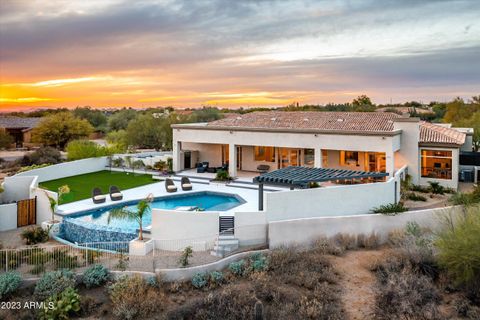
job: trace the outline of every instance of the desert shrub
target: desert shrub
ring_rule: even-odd
[[[207,277],[206,273],[196,273],[193,277],[191,281],[192,284],[195,288],[200,289],[201,289],[205,287],[207,283]]]
[[[408,211],[408,208],[404,207],[403,203],[399,202],[400,203],[393,203],[385,205],[382,205],[373,209],[374,214],[375,213],[379,213],[387,215],[395,215],[402,212]]]
[[[251,256],[250,259],[250,264],[253,271],[263,271],[267,269],[268,265],[268,260],[266,256],[259,254],[261,255]]]
[[[454,279],[457,284],[480,283],[480,207],[473,207],[466,211],[465,213],[455,224],[451,224],[439,233],[437,241],[435,243],[438,248],[438,258],[440,265],[444,267],[447,271]]]
[[[45,270],[45,264],[51,259],[51,255],[42,248],[33,248],[33,250],[30,250],[26,256],[26,260],[29,265],[33,265],[33,267],[30,271],[30,273],[35,274],[39,274],[44,272]]]
[[[101,251],[86,249],[88,250],[82,250],[82,256],[83,260],[87,262],[90,265],[95,264],[98,260],[103,254]]]
[[[75,287],[75,282],[76,282],[74,273],[68,270],[59,270],[45,273],[42,277],[37,283],[35,287],[34,293],[35,297],[41,301],[45,300],[50,296],[54,294],[59,294],[69,287]]]
[[[457,316],[462,318],[471,319],[480,319],[480,306],[476,305],[475,305],[470,301],[464,297],[459,297],[453,301],[453,306]]]
[[[58,294],[54,294],[47,299],[46,302],[47,306],[51,306],[53,307],[42,308],[40,314],[40,319],[69,319],[69,315],[80,311],[80,296],[74,288],[70,287]]]
[[[352,235],[348,234],[341,233],[337,233],[333,238],[334,243],[345,251],[346,250],[351,250],[357,248],[356,237]]]
[[[35,165],[25,166],[21,167],[18,171],[18,173],[20,173],[36,169],[38,169],[50,166],[52,164],[47,163],[45,164]]]
[[[61,153],[57,149],[50,147],[42,147],[31,153],[25,155],[21,161],[21,166],[26,166],[50,164],[56,164],[61,162]]]
[[[242,259],[243,260],[238,260],[240,261],[230,263],[228,268],[234,275],[239,276],[243,276],[246,269],[246,261]]]
[[[38,226],[33,226],[27,228],[23,230],[21,234],[21,238],[25,241],[27,245],[32,245],[40,243],[43,243],[49,240],[49,236],[48,231],[44,230],[42,227]]]
[[[21,261],[21,257],[18,252],[14,250],[10,250],[6,251],[0,251],[0,268],[5,270],[8,266],[8,270],[12,270],[18,268],[20,265]]]
[[[402,244],[404,242],[406,235],[403,229],[396,229],[391,231],[388,234],[388,238],[387,243],[391,245],[392,246],[398,246]]]
[[[312,295],[304,296],[302,297],[297,305],[299,318],[304,319],[338,319],[338,320],[346,318],[342,308],[338,302],[340,299],[339,294],[337,290],[332,290],[332,288],[325,283],[320,283],[315,287]]]
[[[149,318],[155,310],[161,310],[164,303],[164,296],[162,293],[148,285],[142,277],[137,275],[130,277],[123,277],[109,287],[110,298],[113,304],[113,314],[118,317],[124,319],[145,318]]]
[[[54,266],[58,269],[72,269],[77,268],[79,264],[78,261],[78,257],[75,255],[71,255],[69,254],[67,249],[66,249],[57,248],[52,251],[50,260],[52,261]]]
[[[385,269],[384,279],[381,280],[377,286],[377,291],[375,297],[375,306],[377,318],[382,319],[441,319],[438,307],[440,300],[440,296],[431,279],[425,276],[417,274],[406,268],[397,270],[390,267]]]
[[[357,237],[357,246],[360,248],[371,249],[375,249],[379,247],[380,243],[380,239],[378,235],[374,232],[371,233],[371,234],[367,236],[363,234],[359,234]]]
[[[218,170],[216,174],[215,179],[217,181],[231,181],[232,179],[233,178],[229,175],[228,171],[224,170]]]
[[[470,206],[480,203],[480,184],[477,184],[477,185],[472,192],[468,193],[457,192],[452,195],[449,200],[455,205],[459,205]]]
[[[222,272],[218,271],[214,271],[209,274],[210,282],[213,286],[221,285],[220,284],[224,281],[224,277]]]
[[[187,246],[182,252],[181,257],[180,255],[179,264],[182,266],[180,267],[185,267],[189,265],[189,258],[191,258],[193,254],[193,251],[191,246]]]
[[[412,185],[410,188],[411,191],[421,192],[422,193],[429,193],[430,191],[428,187],[426,187],[418,185]]]
[[[149,286],[154,288],[158,288],[160,284],[158,278],[155,276],[150,276],[145,279],[145,281]]]
[[[424,202],[427,201],[427,198],[421,195],[417,195],[416,193],[411,192],[406,195],[407,199],[414,201],[420,201]]]
[[[342,255],[345,251],[343,247],[339,247],[333,240],[334,239],[329,239],[325,237],[321,237],[313,242],[313,251],[318,253],[321,254]]]
[[[435,182],[429,181],[429,191],[433,193],[434,194],[439,194],[443,195],[445,193],[445,189],[439,182]]]
[[[84,272],[83,277],[83,282],[87,288],[96,287],[100,286],[107,282],[109,280],[110,276],[108,269],[106,268],[102,265],[97,264],[92,266],[91,266]]]
[[[107,156],[123,151],[123,147],[119,145],[113,145],[108,147],[102,146],[92,141],[86,140],[74,140],[69,142],[66,148],[68,159],[70,161],[88,158]]]
[[[21,275],[17,272],[5,272],[7,273],[0,274],[0,300],[4,299],[7,295],[8,296],[16,291],[20,285],[22,281],[22,279]]]

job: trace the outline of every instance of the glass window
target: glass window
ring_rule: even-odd
[[[445,179],[452,180],[452,152],[443,150],[429,150],[421,149],[421,177],[440,179]]]
[[[358,164],[359,155],[358,152],[352,151],[341,151],[340,154],[341,156],[340,161],[341,165],[345,165]]]
[[[304,165],[309,167],[313,167],[314,165],[314,149],[304,149]]]
[[[275,162],[275,152],[274,147],[256,147],[258,146],[254,147],[254,157],[255,161]]]

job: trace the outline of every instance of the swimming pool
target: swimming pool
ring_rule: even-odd
[[[139,224],[135,220],[119,219],[113,219],[108,223],[109,212],[114,208],[125,207],[130,210],[135,210],[139,200],[135,200],[119,205],[111,206],[92,211],[81,212],[69,215],[64,218],[63,229],[61,237],[66,240],[79,243],[86,242],[109,241],[123,241],[135,235]],[[197,211],[192,211],[192,214],[202,214],[203,211],[226,211],[246,202],[240,197],[233,194],[222,193],[206,191],[167,196],[155,198],[151,204],[151,209],[175,209],[181,207],[197,207],[202,211]],[[142,219],[144,228],[151,225],[152,217],[151,210]]]

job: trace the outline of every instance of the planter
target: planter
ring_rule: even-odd
[[[60,228],[61,222],[57,221],[51,222],[53,221],[44,221],[46,222],[42,222],[42,228],[45,230],[49,230],[49,235],[50,237],[57,236],[60,232]]]
[[[154,246],[154,240],[150,239],[144,239],[143,241],[136,239],[129,241],[129,254],[131,255],[135,255],[144,256],[148,254],[153,250]]]

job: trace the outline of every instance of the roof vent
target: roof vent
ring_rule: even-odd
[[[272,121],[276,121],[276,118],[271,118],[270,120]]]
[[[344,120],[345,119],[339,118],[338,117],[337,122],[343,122]]]
[[[309,121],[309,119],[308,118],[304,118],[303,121]]]
[[[237,120],[242,120],[242,117],[238,116],[240,117],[236,117]]]

